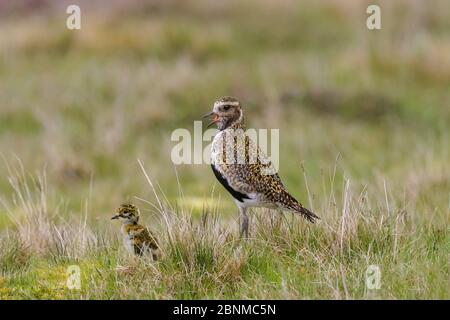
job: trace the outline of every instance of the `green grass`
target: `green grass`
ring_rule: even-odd
[[[427,11],[420,2],[412,6],[405,2],[382,3],[382,31],[365,30],[365,3],[324,2],[231,2],[221,6],[210,2],[186,1],[181,4],[132,5],[101,10],[85,5],[81,31],[68,31],[56,8],[47,8],[39,14],[27,10],[1,19],[0,27],[0,152],[4,160],[0,166],[0,299],[112,299],[209,298],[402,299],[449,299],[450,191],[449,140],[450,106],[450,13],[448,1],[434,1]],[[175,167],[170,160],[172,131],[181,127],[193,131],[193,121],[211,109],[212,103],[221,95],[234,95],[244,102],[248,128],[280,128],[280,174],[289,191],[321,217],[320,223],[311,226],[297,217],[257,209],[252,212],[251,239],[240,242],[237,230],[237,210],[229,195],[216,183],[208,165],[184,165]],[[165,257],[156,264],[127,257],[119,239],[118,226],[108,221],[115,207],[126,198],[139,204],[146,224],[159,234]],[[373,291],[365,288],[365,270],[372,263],[381,267],[382,289]],[[65,287],[67,266],[74,264],[81,266],[82,290],[72,292]],[[157,190],[150,188],[136,159],[142,159]]]
[[[3,299],[139,299],[270,298],[369,299],[379,298],[414,299],[448,299],[448,286],[450,238],[448,230],[448,215],[428,217],[410,211],[390,200],[392,194],[384,194],[382,189],[372,193],[382,196],[373,196],[367,192],[355,195],[351,190],[351,181],[345,180],[344,194],[336,193],[334,186],[341,178],[329,177],[336,182],[326,185],[321,197],[324,202],[316,211],[323,212],[321,221],[314,226],[291,214],[282,216],[277,212],[258,210],[252,214],[251,237],[247,240],[239,240],[236,221],[223,222],[217,207],[205,207],[197,219],[191,210],[173,209],[162,193],[149,185],[147,189],[157,197],[156,208],[144,202],[141,206],[146,212],[153,207],[154,215],[145,223],[158,232],[164,257],[156,263],[144,259],[129,257],[118,240],[118,226],[105,226],[107,219],[85,224],[87,217],[65,216],[52,204],[44,178],[36,179],[28,178],[19,172],[17,176],[11,180],[16,199],[20,199],[13,218],[14,224],[7,235],[3,237],[0,260],[1,283],[0,294]],[[369,265],[378,265],[381,270],[382,288],[376,291],[365,289],[365,272]],[[81,290],[69,290],[66,286],[67,277],[66,270],[71,265],[78,265],[81,271]]]

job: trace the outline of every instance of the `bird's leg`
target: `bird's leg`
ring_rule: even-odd
[[[241,221],[241,225],[240,234],[241,238],[243,237],[248,238],[248,232],[249,218],[246,211],[247,211],[247,208],[243,207],[239,207],[240,217]]]

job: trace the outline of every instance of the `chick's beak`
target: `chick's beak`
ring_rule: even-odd
[[[111,219],[111,220],[118,219],[119,218],[119,214],[114,215]]]
[[[208,124],[207,128],[211,127],[211,126],[219,121],[219,117],[216,113],[212,112],[210,112],[206,114],[201,117],[204,118],[211,117],[212,120],[213,121]]]

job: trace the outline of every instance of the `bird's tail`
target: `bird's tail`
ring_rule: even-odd
[[[299,213],[306,219],[312,223],[315,223],[315,220],[320,220],[320,218],[314,213],[308,209],[304,207],[300,204],[297,205],[294,210]]]
[[[287,209],[291,211],[293,211],[300,214],[306,219],[312,223],[315,223],[316,220],[320,220],[320,218],[314,213],[313,212],[306,208],[294,198],[293,197],[289,195],[290,201],[289,205],[287,205]]]

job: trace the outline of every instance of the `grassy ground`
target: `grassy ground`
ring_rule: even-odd
[[[66,30],[64,5],[9,8],[0,20],[0,151],[4,159],[0,167],[0,299],[217,298],[390,298],[449,299],[450,205],[449,125],[450,121],[450,9],[448,1],[434,1],[426,5],[419,1],[381,1],[382,31],[366,30],[365,2],[324,1],[320,2],[270,1],[215,3],[208,1],[155,1],[150,4],[110,5],[106,11],[82,1],[82,30]],[[252,211],[251,239],[243,242],[238,239],[236,206],[214,178],[208,165],[173,165],[170,160],[172,130],[179,128],[193,129],[193,122],[210,109],[214,100],[223,94],[238,96],[245,104],[248,127],[280,129],[280,174],[290,192],[321,216],[319,224],[311,225],[294,216],[261,210]],[[116,205],[129,198],[141,207],[144,221],[160,236],[165,257],[157,263],[133,259],[125,253],[119,240],[118,227],[109,220]],[[73,264],[81,266],[81,292],[66,289],[66,268]],[[381,273],[381,290],[366,290],[365,275],[368,265],[379,265]],[[154,188],[143,174],[146,169]]]

